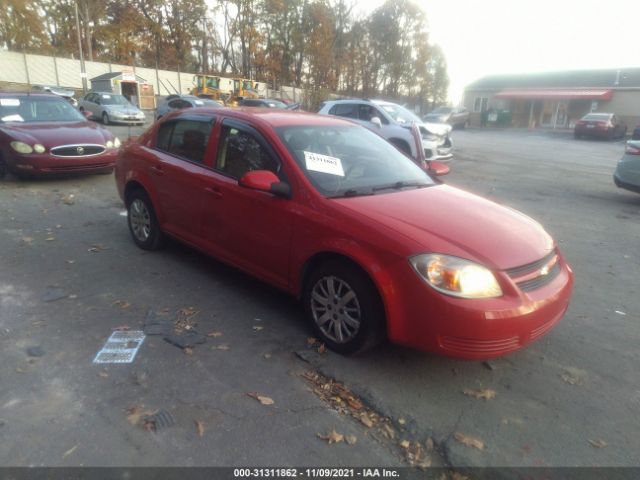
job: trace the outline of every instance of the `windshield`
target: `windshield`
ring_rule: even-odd
[[[422,121],[419,117],[412,112],[405,108],[399,105],[393,104],[388,104],[379,104],[379,106],[385,110],[389,115],[399,123],[408,124],[415,122],[421,123]]]
[[[433,179],[394,147],[376,134],[362,127],[356,126],[290,126],[276,128],[277,132],[305,175],[319,192],[328,197],[350,196],[374,194],[407,187],[416,188],[434,185]]]
[[[582,120],[593,121],[606,121],[610,119],[611,115],[612,114],[588,114],[582,118]]]
[[[6,97],[0,98],[0,122],[4,123],[11,122],[29,123],[42,122],[66,122],[85,121],[85,118],[66,101],[61,98],[57,97],[19,96],[21,97]]]
[[[267,100],[269,101],[265,101],[267,107],[268,106],[270,108],[277,108],[286,109],[287,107],[288,106],[284,103],[279,101],[273,100]]]
[[[100,101],[102,105],[120,105],[131,106],[130,102],[125,97],[121,95],[107,94],[100,94]]]

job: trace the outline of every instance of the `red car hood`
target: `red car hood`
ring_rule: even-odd
[[[467,192],[444,185],[408,190],[381,195],[354,197],[335,200],[344,208],[370,218],[416,241],[421,250],[414,253],[433,252],[464,256],[490,267],[502,270],[531,263],[541,259],[554,248],[554,241],[539,223],[521,213]]]
[[[43,145],[48,149],[56,146],[72,144],[95,144],[104,145],[107,139],[111,139],[112,135],[109,131],[92,122],[84,121],[77,122],[25,123],[13,123],[0,125],[0,130],[9,136],[16,140],[22,141],[30,144],[39,143]]]

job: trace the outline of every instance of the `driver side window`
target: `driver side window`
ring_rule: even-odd
[[[268,170],[278,174],[280,164],[260,144],[256,138],[249,133],[227,125],[223,125],[220,136],[216,169],[221,171],[236,179],[240,179],[246,172],[254,170]]]

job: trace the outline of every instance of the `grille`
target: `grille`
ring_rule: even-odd
[[[560,271],[560,266],[558,261],[555,264],[548,273],[549,274],[539,276],[530,280],[524,281],[517,284],[519,288],[523,291],[527,292],[535,290],[549,283],[559,275]]]
[[[490,340],[480,340],[457,337],[441,336],[440,341],[443,348],[454,352],[465,353],[498,354],[507,352],[518,348],[520,344],[517,336],[502,339]]]
[[[105,146],[101,145],[65,145],[61,146],[55,147],[51,149],[51,154],[55,156],[64,157],[83,157],[102,154],[106,150]]]
[[[557,254],[555,250],[552,250],[548,255],[537,261],[529,264],[509,269],[505,271],[511,278],[516,278],[520,277],[524,275],[540,269],[550,262]]]

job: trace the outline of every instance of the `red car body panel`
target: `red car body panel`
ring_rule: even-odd
[[[70,173],[89,173],[109,171],[114,168],[117,157],[117,150],[113,148],[109,149],[104,146],[108,140],[113,140],[113,135],[106,129],[92,122],[84,120],[66,122],[45,122],[23,123],[18,122],[0,123],[0,151],[9,170],[19,174],[40,175]],[[58,156],[51,154],[51,148],[69,145],[76,146],[99,146],[104,147],[104,152],[93,155],[66,157]],[[47,150],[43,153],[22,154],[17,152],[10,147],[11,141],[19,141],[30,145],[39,144],[43,145]],[[0,98],[24,98],[28,95],[23,93],[0,93]],[[53,96],[49,94],[34,94],[30,93],[29,96]],[[58,98],[60,102],[65,100]]]
[[[348,258],[367,273],[379,291],[385,308],[388,338],[393,342],[419,349],[469,359],[488,358],[512,352],[540,337],[555,325],[567,309],[573,285],[573,273],[551,238],[538,223],[520,213],[463,191],[443,185],[367,196],[344,198],[326,198],[317,192],[299,168],[275,131],[273,127],[304,124],[354,127],[351,123],[333,117],[279,111],[213,109],[208,113],[217,119],[210,137],[205,165],[192,164],[153,149],[157,126],[122,149],[116,168],[116,180],[121,197],[126,201],[126,186],[136,182],[146,190],[152,200],[162,230],[197,248],[294,295],[300,296],[308,265],[320,256],[330,254]],[[235,180],[213,169],[222,118],[231,118],[249,125],[259,132],[278,155],[292,191],[290,199],[243,187]],[[501,297],[487,299],[466,299],[445,295],[430,287],[409,264],[409,257],[423,253],[438,253],[466,258],[491,268],[504,293]],[[517,284],[534,280],[541,270],[553,268],[555,273],[539,287],[526,291]],[[166,117],[165,121],[184,114],[179,112]]]

